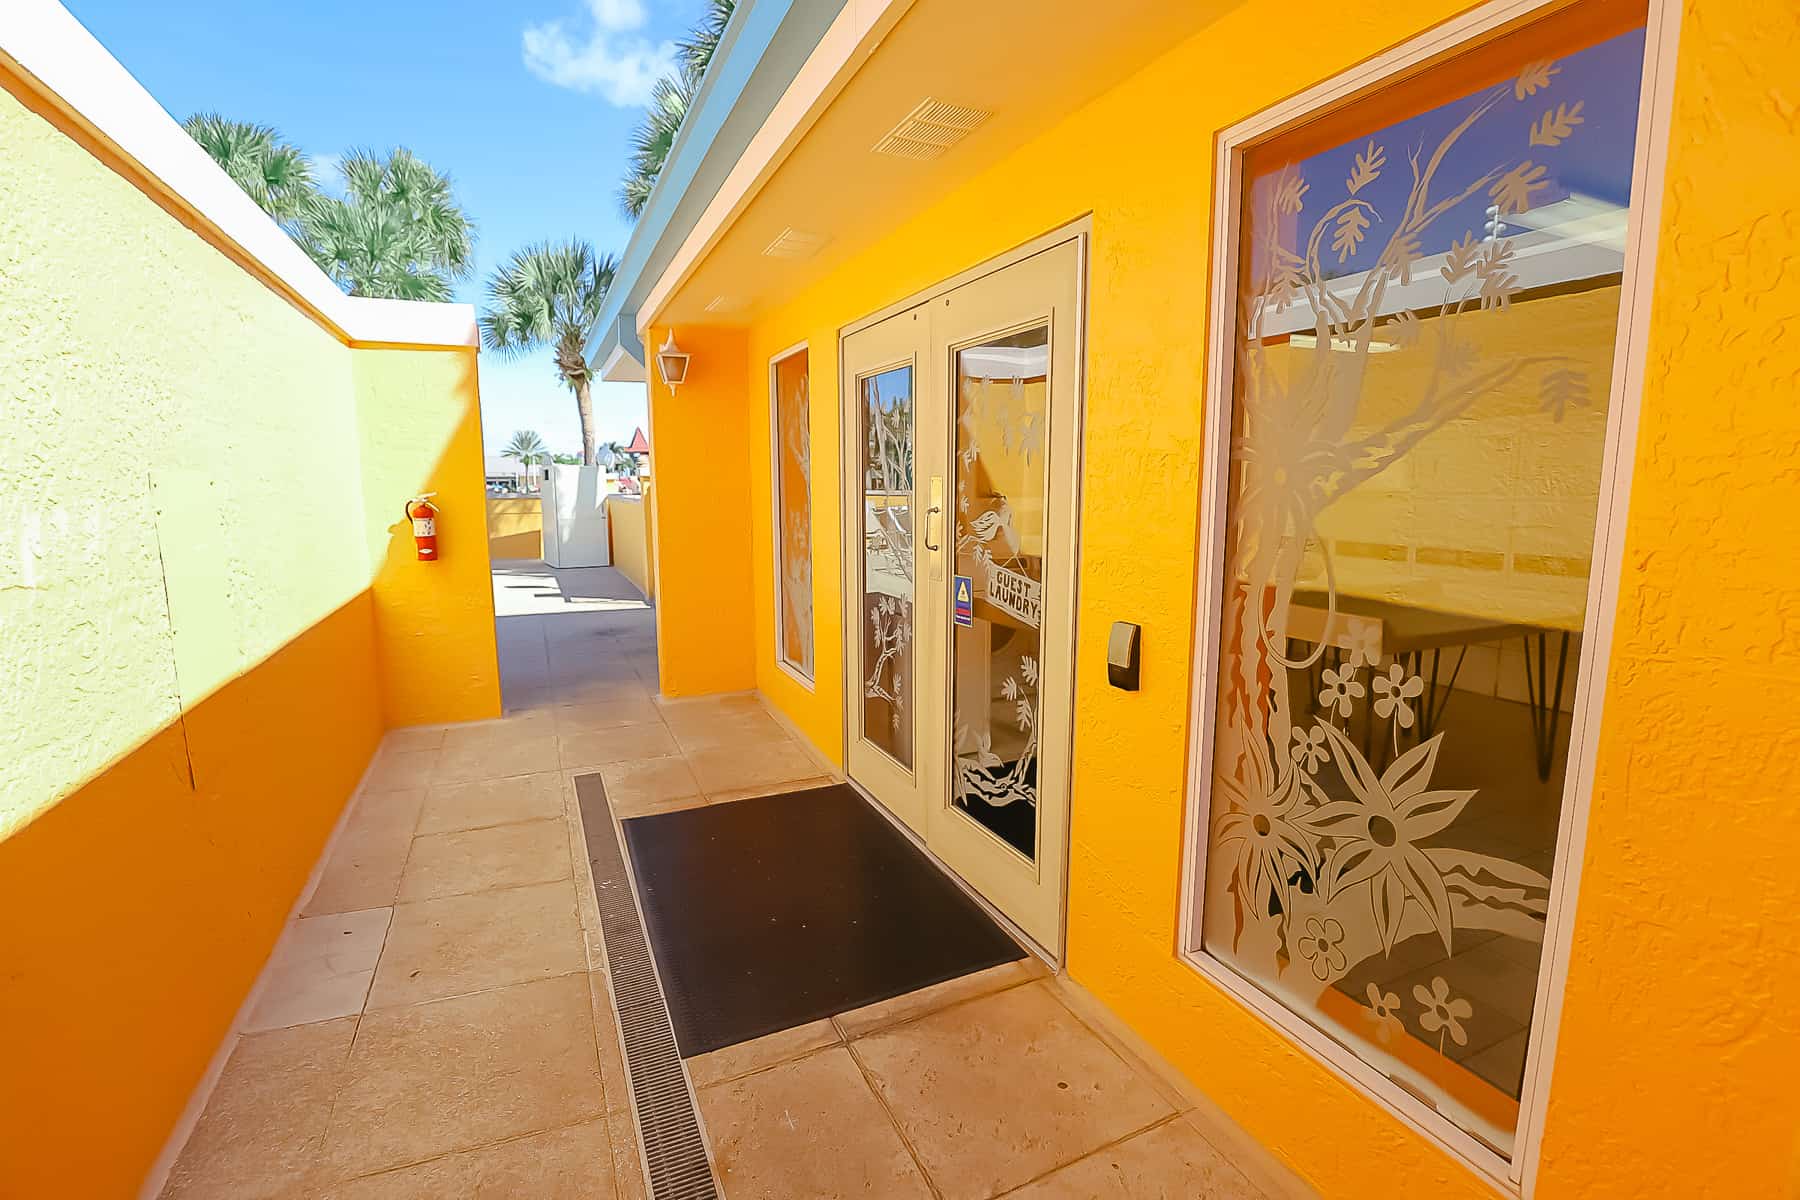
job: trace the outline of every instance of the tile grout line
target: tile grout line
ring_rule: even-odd
[[[868,1089],[879,1106],[934,1197],[942,1200],[943,1192],[924,1164],[917,1150],[901,1125],[884,1095],[857,1052],[853,1042],[846,1040],[843,1044]]]
[[[1149,1123],[1102,1144],[1065,1162],[1056,1165],[998,1194],[994,1200],[1001,1200],[1046,1179],[1052,1175],[1120,1146],[1133,1139],[1182,1120],[1182,1113],[1172,1112]]]

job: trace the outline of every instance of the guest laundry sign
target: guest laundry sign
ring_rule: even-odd
[[[1040,628],[1042,613],[1042,585],[1021,573],[990,563],[986,579],[986,600],[1028,627]]]
[[[959,575],[954,577],[953,596],[953,609],[954,621],[957,626],[968,627],[972,625],[973,588],[971,577]]]

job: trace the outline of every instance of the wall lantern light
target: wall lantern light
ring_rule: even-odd
[[[665,341],[656,354],[656,358],[660,374],[665,384],[672,392],[685,381],[689,366],[689,355],[678,348],[671,328]]]

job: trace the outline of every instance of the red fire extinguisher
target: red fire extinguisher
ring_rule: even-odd
[[[408,501],[404,509],[406,517],[410,520],[415,541],[418,561],[438,561],[436,523],[438,511],[429,499],[436,493],[426,493]]]

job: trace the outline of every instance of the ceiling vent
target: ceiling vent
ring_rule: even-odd
[[[828,239],[822,235],[798,230],[790,227],[783,229],[761,253],[766,257],[800,260],[812,257],[825,245]]]
[[[953,104],[927,97],[872,147],[874,153],[922,161],[936,159],[993,115],[979,108]]]
[[[725,295],[716,296],[704,306],[704,310],[711,313],[731,313],[736,312],[743,308],[743,301],[736,297]]]

